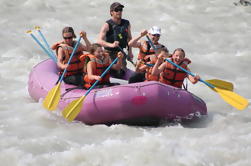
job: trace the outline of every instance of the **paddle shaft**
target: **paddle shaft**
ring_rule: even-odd
[[[124,55],[124,56],[128,56],[127,55],[124,51],[119,45],[118,47],[120,50]]]
[[[41,29],[37,29],[37,30],[39,34],[42,38],[47,47],[47,48],[51,54],[51,55],[55,56],[48,43],[42,32],[39,30]]]
[[[31,32],[30,34],[31,36],[36,42],[44,51],[56,64],[57,62],[57,58],[48,51],[41,43]]]
[[[128,58],[128,56],[120,46],[117,47],[121,50],[120,51],[125,55],[123,56],[127,56]],[[132,60],[133,59],[126,59],[135,66],[137,65],[135,64],[134,63]]]
[[[156,54],[157,49],[156,48],[151,40],[147,34],[146,37],[150,44],[153,48]]]
[[[195,74],[187,70],[176,64],[170,60],[169,59],[165,59],[165,61],[167,61],[178,68],[182,70],[188,74],[194,77],[197,76]],[[214,88],[216,87],[211,84],[201,79],[199,79],[199,81],[205,84],[211,88],[215,89]]]
[[[167,61],[178,68],[182,70],[188,74],[194,77],[197,76],[195,74],[187,70],[176,64],[170,60],[169,59],[165,59],[165,61]],[[199,81],[205,84],[211,88],[215,89],[214,88],[216,87],[211,84],[201,79],[199,79]],[[156,48],[149,37],[147,36],[146,36],[150,44],[153,48],[155,51],[156,52],[157,51]]]
[[[154,45],[148,35],[146,35],[146,37],[150,44],[153,48],[156,54],[157,50],[156,47]],[[155,65],[151,64],[144,64],[147,65],[149,67],[153,67]]]
[[[77,42],[74,47],[73,52],[72,52],[70,57],[67,63],[67,65],[69,65],[71,61],[71,60],[73,57],[73,56],[75,53],[79,44],[80,44],[81,37],[80,36]],[[67,68],[65,68],[58,82],[62,82],[63,79],[66,72]]]

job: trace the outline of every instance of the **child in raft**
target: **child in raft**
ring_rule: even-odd
[[[143,71],[145,74],[145,81],[159,81],[160,76],[159,75],[161,74],[155,75],[153,75],[152,72],[154,66],[157,61],[158,57],[159,56],[163,57],[160,61],[165,62],[162,60],[164,60],[163,58],[168,58],[172,55],[170,55],[168,49],[165,47],[161,47],[161,49],[160,47],[156,53],[151,55],[148,55],[145,57],[145,61],[139,61],[139,63],[142,63],[138,70],[141,71]]]
[[[100,44],[95,43],[93,44],[92,44],[89,56],[90,60],[87,64],[87,73],[84,78],[84,83],[85,81],[84,88],[90,88],[95,82],[95,81],[99,80],[99,82],[97,86],[97,88],[109,87],[110,86],[118,85],[118,83],[111,83],[110,80],[110,76],[109,71],[102,79],[101,76],[102,74],[106,69],[112,62],[111,58],[110,58],[109,54],[106,53],[103,48]],[[118,55],[118,59],[116,64],[113,64],[111,68],[115,70],[120,70],[122,66],[123,53],[122,52],[118,52],[117,57]]]
[[[190,75],[187,74],[187,73],[173,65],[167,61],[163,62],[164,56],[163,58],[163,54],[160,54],[158,57],[156,62],[152,70],[152,75],[158,76],[160,73],[160,76],[159,81],[165,84],[173,86],[178,88],[182,88],[182,85],[185,78],[189,78],[187,79],[194,84],[197,83],[200,78],[199,74],[194,77]],[[171,61],[185,69],[189,71],[188,64],[192,63],[191,62],[188,58],[185,58],[185,52],[182,48],[178,48],[176,49],[175,49],[170,59]]]

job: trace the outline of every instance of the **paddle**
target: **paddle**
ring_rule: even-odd
[[[207,82],[218,88],[225,89],[226,90],[233,91],[233,84],[229,82],[217,79],[214,79],[210,80],[204,80]]]
[[[125,56],[130,57],[128,56],[127,55],[124,51],[119,45],[118,47],[120,50]],[[136,65],[132,60],[131,58],[127,58],[128,61],[134,65],[135,68],[136,66]]]
[[[51,89],[48,93],[43,102],[43,106],[47,109],[51,111],[56,109],[60,99],[60,93],[61,95],[60,89],[61,83],[63,79],[66,72],[66,69],[68,68],[65,68],[56,86]],[[75,52],[76,51],[81,39],[81,38],[80,36],[77,42],[74,47],[73,51],[70,56],[69,61],[68,59],[67,65],[69,65],[69,63],[70,63],[73,56]]]
[[[72,121],[75,119],[80,112],[83,104],[83,102],[86,97],[90,92],[97,84],[99,81],[98,79],[89,89],[83,96],[78,99],[74,100],[64,109],[62,113],[64,118],[71,122]],[[108,71],[109,71],[113,64],[115,64],[118,59],[118,56],[106,69],[102,74],[100,77],[103,78]]]
[[[229,104],[236,108],[236,109],[241,110],[245,109],[248,105],[248,100],[241,96],[231,91],[225,89],[219,88],[201,79],[199,79],[199,81],[205,84],[220,95],[224,100],[225,101]],[[192,76],[194,76],[196,75],[189,71],[188,71],[185,69],[176,64],[170,60],[169,59],[165,59],[165,61],[167,61],[175,66],[179,68],[187,73]]]
[[[31,30],[28,30],[26,33],[30,34],[31,36],[36,42],[43,50],[56,64],[57,62],[57,58],[52,54],[50,54],[52,53],[48,51],[41,43],[33,34]]]
[[[40,27],[39,26],[35,26],[35,28],[38,32],[41,37],[46,45],[48,50],[51,54],[51,55],[55,56],[48,43],[42,32],[40,31]]]
[[[205,84],[220,95],[224,100],[225,101],[229,104],[236,108],[236,109],[241,110],[245,109],[248,105],[248,100],[245,98],[233,92],[226,89],[219,88],[209,83],[211,82],[209,81],[207,82],[201,79],[199,79],[199,81]],[[165,61],[167,61],[178,68],[182,70],[188,74],[194,77],[196,75],[189,71],[188,71],[180,66],[176,64],[170,60],[169,59],[165,59]],[[217,81],[217,85],[222,85],[226,83],[225,81],[221,81],[217,80],[218,81],[213,80],[215,81],[210,81],[216,83]],[[149,42],[156,52],[156,49],[154,45],[148,36],[146,36]],[[230,87],[228,83],[228,88],[231,89],[231,85]]]
[[[218,88],[224,89],[227,90],[233,91],[233,84],[230,82],[225,81],[217,79],[214,79],[210,80],[206,80],[206,82],[207,82]],[[149,64],[145,63],[143,64],[149,67],[153,67],[155,65],[153,64]],[[146,36],[148,40],[148,42],[149,40],[151,45],[151,42],[153,46],[153,44],[149,37],[147,36]],[[156,52],[156,50],[155,46],[152,48],[154,48]]]

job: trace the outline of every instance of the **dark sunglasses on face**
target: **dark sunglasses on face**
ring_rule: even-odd
[[[115,8],[114,11],[116,12],[120,12],[118,11],[122,12],[123,10],[123,8]]]
[[[151,36],[160,37],[160,34],[154,34]]]
[[[74,37],[72,36],[68,37],[62,37],[66,40],[67,39],[72,39]]]

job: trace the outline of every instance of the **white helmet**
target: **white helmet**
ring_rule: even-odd
[[[153,35],[157,34],[161,35],[161,28],[157,27],[158,26],[154,26],[150,28],[149,33],[151,33]]]

